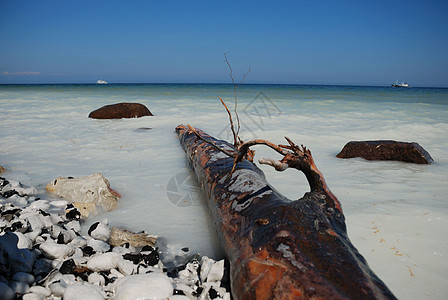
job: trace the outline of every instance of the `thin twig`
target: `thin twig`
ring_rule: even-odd
[[[242,141],[239,137],[240,127],[241,129],[239,116],[237,110],[237,87],[238,87],[242,84],[249,73],[250,73],[251,69],[250,64],[247,73],[243,73],[243,77],[241,81],[238,83],[236,83],[234,78],[233,75],[233,70],[229,61],[227,57],[227,53],[224,53],[225,61],[229,67],[231,80],[234,87],[234,111],[236,116],[237,122],[237,129],[236,134],[234,128],[232,128],[232,131],[234,135],[234,140],[237,141],[235,140]],[[236,142],[234,146],[237,146]]]
[[[191,125],[187,125],[188,129],[192,131],[197,137],[199,139],[211,145],[216,149],[222,152],[230,157],[237,157],[237,153],[232,153],[222,148],[221,148],[212,141],[211,140],[207,140],[198,133]]]
[[[232,117],[231,113],[228,108],[220,96],[219,98],[221,102],[225,108],[229,116],[230,125],[234,140],[234,146],[237,146],[238,143],[237,138],[237,134],[235,132]]]

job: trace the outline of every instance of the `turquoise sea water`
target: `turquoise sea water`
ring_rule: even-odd
[[[284,143],[284,136],[311,149],[317,165],[323,173],[330,188],[342,203],[351,240],[365,257],[373,269],[401,299],[442,299],[447,293],[448,241],[445,237],[448,230],[448,89],[417,88],[399,89],[388,87],[261,85],[243,85],[238,88],[238,111],[242,126],[240,134],[243,139],[264,138],[276,143]],[[136,231],[142,230],[159,235],[174,252],[188,246],[194,252],[218,257],[222,255],[213,225],[201,194],[186,166],[185,157],[173,129],[179,124],[190,124],[220,138],[231,140],[227,115],[218,98],[222,97],[233,112],[234,90],[232,85],[168,84],[109,85],[0,85],[0,165],[6,167],[5,177],[38,187],[43,198],[52,198],[44,190],[45,185],[59,176],[86,176],[100,171],[123,196],[116,210],[96,216],[87,222],[86,226],[99,219],[108,218],[112,226],[123,226]],[[435,161],[433,165],[415,165],[396,162],[371,162],[360,159],[341,160],[334,157],[349,140],[386,139],[417,142],[431,154]],[[155,116],[136,119],[94,120],[87,117],[90,112],[102,106],[120,102],[138,102],[147,106]],[[291,199],[300,198],[309,188],[304,176],[292,170],[279,173],[267,166],[260,166],[273,186]],[[276,153],[262,147],[255,147],[257,157],[278,157]]]

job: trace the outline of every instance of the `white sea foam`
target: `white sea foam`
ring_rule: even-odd
[[[445,237],[448,230],[447,174],[448,158],[448,93],[441,91],[434,99],[422,92],[426,105],[420,105],[418,97],[410,93],[384,92],[375,94],[373,89],[348,93],[332,88],[322,91],[317,88],[306,91],[287,87],[282,88],[258,87],[241,88],[240,117],[245,123],[245,135],[268,139],[276,143],[285,143],[284,136],[311,149],[317,165],[324,175],[330,188],[342,203],[350,238],[367,260],[372,268],[400,299],[442,299],[447,293],[448,241]],[[37,186],[44,194],[44,186],[59,176],[81,177],[100,172],[122,196],[116,209],[90,220],[86,227],[107,217],[111,226],[123,225],[134,231],[144,230],[164,238],[170,243],[217,259],[221,254],[212,220],[202,199],[196,199],[191,206],[174,205],[167,196],[167,184],[173,176],[186,170],[185,155],[173,130],[179,124],[190,124],[218,137],[227,137],[228,118],[217,97],[222,95],[229,105],[233,88],[219,86],[206,89],[192,86],[172,88],[168,86],[128,87],[49,87],[0,87],[0,165],[8,169],[7,176],[30,186]],[[349,140],[392,139],[418,143],[430,153],[436,162],[431,165],[414,165],[397,162],[369,162],[362,159],[341,160],[334,157]],[[89,112],[105,105],[118,102],[139,102],[145,104],[156,116],[137,119],[107,120],[87,119]],[[304,176],[294,169],[279,173],[269,166],[260,165],[269,182],[278,190],[291,199],[299,199],[309,188]],[[253,122],[242,112],[260,90],[273,101],[281,112],[280,116],[258,115],[251,118],[257,122],[262,119],[262,126]],[[279,158],[278,154],[265,147],[256,146],[256,157]]]

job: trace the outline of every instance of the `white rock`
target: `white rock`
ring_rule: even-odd
[[[119,254],[112,252],[106,252],[108,253],[103,253],[94,255],[87,263],[87,268],[93,271],[97,272],[104,271],[108,271],[112,269],[117,268],[119,259],[123,259],[122,258]]]
[[[179,275],[180,279],[188,284],[193,285],[199,279],[198,276],[197,271],[200,265],[198,261],[195,260],[187,264],[185,269],[179,272]]]
[[[29,293],[27,294],[26,294],[22,296],[22,300],[43,300],[44,298],[45,297],[41,294],[33,293]]]
[[[108,220],[106,219],[100,222],[93,223],[89,230],[89,235],[95,239],[104,241],[105,243],[109,240],[111,232],[110,231],[108,224]]]
[[[194,289],[186,284],[182,283],[177,283],[176,285],[176,289],[183,291],[185,295],[192,295],[192,294],[194,291]]]
[[[123,274],[116,269],[111,269],[110,272],[110,278],[114,277],[117,278],[121,278],[126,277]]]
[[[31,284],[33,283],[35,278],[34,277],[32,274],[22,272],[18,272],[14,274],[11,281],[24,282],[30,285]]]
[[[214,263],[209,271],[207,275],[207,282],[219,282],[221,281],[224,274],[224,260],[220,260],[220,261]]]
[[[50,209],[50,205],[47,200],[35,200],[37,201],[33,201],[28,207],[35,210],[39,210],[40,209],[44,211],[48,211]]]
[[[88,277],[88,282],[91,284],[95,285],[104,286],[105,284],[105,278],[101,275],[95,272],[92,272]]]
[[[84,237],[80,236],[77,236],[68,244],[74,247],[77,247],[82,248],[87,245],[87,241]]]
[[[62,234],[64,242],[64,243],[68,243],[71,242],[72,239],[76,237],[76,235],[74,231],[70,230],[63,229],[63,228],[57,225],[51,225],[50,230],[51,235],[53,239],[58,240],[59,236]]]
[[[45,257],[52,259],[62,259],[73,254],[75,250],[75,248],[70,245],[60,244],[55,243],[50,241],[47,241],[47,242],[40,244],[40,249]]]
[[[6,284],[2,282],[0,282],[0,294],[2,298],[1,299],[7,300],[11,300],[15,299],[15,294],[13,290]]]
[[[92,238],[88,238],[87,241],[87,245],[91,247],[96,251],[94,252],[106,252],[110,250],[110,245],[107,243],[103,241],[94,239]]]
[[[31,242],[40,243],[45,242],[45,241],[41,236],[40,238],[41,230],[37,230],[39,231],[33,231],[25,233],[25,235]]]
[[[49,285],[49,288],[52,294],[53,294],[56,296],[62,297],[64,294],[66,287],[66,286],[64,283],[60,282],[54,282]]]
[[[27,213],[20,215],[20,218],[27,219],[30,224],[33,232],[34,231],[40,231],[44,228],[46,227],[45,223],[40,217],[38,214]]]
[[[80,222],[76,220],[75,220],[68,222],[65,226],[65,227],[67,230],[71,230],[69,229],[73,230],[75,232],[80,232],[81,228]]]
[[[32,247],[32,242],[27,235],[24,234],[20,232],[13,232],[16,236],[17,234],[18,240],[17,247],[20,249],[28,249]]]
[[[73,283],[75,284],[68,285],[66,289],[65,290],[63,297],[64,300],[80,300],[78,299],[87,300],[102,300],[105,298],[104,297],[98,289],[98,288],[90,284],[89,284]]]
[[[50,296],[52,292],[44,287],[40,286],[33,286],[31,287],[30,288],[30,292],[37,294],[40,294],[46,297]]]
[[[64,200],[53,200],[50,202],[50,206],[51,205],[58,208],[65,208],[66,206],[69,202],[70,201]]]
[[[203,282],[207,281],[207,276],[210,270],[214,264],[215,262],[216,261],[212,259],[207,257],[208,256],[203,256],[201,259],[201,269],[200,273],[201,281]]]
[[[130,248],[126,248],[121,246],[117,246],[113,248],[112,251],[113,252],[121,254],[123,254],[135,252],[135,247],[134,249],[131,245]]]
[[[144,299],[165,299],[171,296],[173,292],[173,287],[170,278],[165,275],[158,273],[150,273],[148,274],[141,274],[128,276],[118,280],[117,284],[115,286],[115,300]]]
[[[58,224],[56,223],[64,222],[65,220],[62,216],[64,215],[60,215],[53,213],[50,214],[50,219],[53,224]]]
[[[130,275],[133,273],[134,269],[134,265],[131,261],[123,259],[119,259],[117,265],[120,272],[124,275]]]

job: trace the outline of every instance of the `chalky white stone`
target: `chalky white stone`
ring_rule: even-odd
[[[219,282],[221,281],[224,274],[224,260],[220,260],[220,261],[214,263],[210,269],[207,275],[207,282]]]
[[[80,236],[77,236],[68,244],[74,247],[78,247],[81,248],[87,245],[87,241],[84,237]]]
[[[92,272],[88,277],[88,282],[92,284],[100,286],[104,286],[105,284],[105,278],[101,275],[95,272]]]
[[[81,228],[80,222],[75,220],[71,221],[64,225],[66,229],[70,229],[76,232],[80,232]]]
[[[95,272],[106,271],[117,268],[119,260],[123,258],[119,254],[112,252],[107,252],[109,253],[105,253],[97,254],[90,258],[90,259],[87,263],[87,268]]]
[[[66,287],[66,286],[64,283],[60,282],[54,282],[49,285],[49,290],[50,288],[51,293],[58,297],[62,297],[64,294]]]
[[[24,234],[20,232],[16,231],[17,232],[13,232],[16,236],[17,234],[18,240],[17,247],[20,249],[27,249],[32,247],[32,242],[27,235]]]
[[[109,251],[110,247],[111,246],[107,243],[103,241],[94,239],[89,237],[87,237],[87,245],[91,247],[96,251],[94,252],[105,252]]]
[[[80,300],[78,299],[87,300],[102,300],[105,298],[104,297],[97,287],[93,285],[86,283],[73,283],[75,284],[68,285],[66,289],[65,290],[63,297],[64,300]]]
[[[41,294],[33,293],[28,293],[22,296],[22,300],[43,300],[44,298],[45,297]]]
[[[133,273],[134,269],[134,265],[131,261],[123,259],[119,259],[117,265],[120,272],[124,275],[130,275]]]
[[[37,294],[40,294],[46,297],[50,296],[51,295],[51,291],[45,288],[46,287],[38,286],[37,285],[35,286],[30,287],[30,292]]]
[[[152,272],[154,273],[132,275],[119,279],[115,287],[115,300],[144,299],[165,299],[169,297],[173,294],[173,287],[171,279],[164,274]]]
[[[40,209],[44,211],[45,211],[49,210],[50,206],[49,202],[46,200],[37,200],[32,202],[31,202],[29,206],[28,207],[34,210],[38,210]]]
[[[56,259],[65,258],[73,254],[75,250],[75,248],[69,245],[54,243],[56,242],[47,241],[47,242],[40,244],[40,249],[45,257],[52,259]]]
[[[64,200],[53,200],[50,202],[50,206],[51,205],[55,207],[61,208],[65,208],[66,206],[69,202],[70,201]]]
[[[98,240],[102,240],[102,241],[106,242],[109,240],[111,233],[108,225],[108,221],[109,220],[105,219],[100,222],[94,223],[91,227],[92,229],[92,226],[96,226],[90,233],[89,231],[90,236]]]

